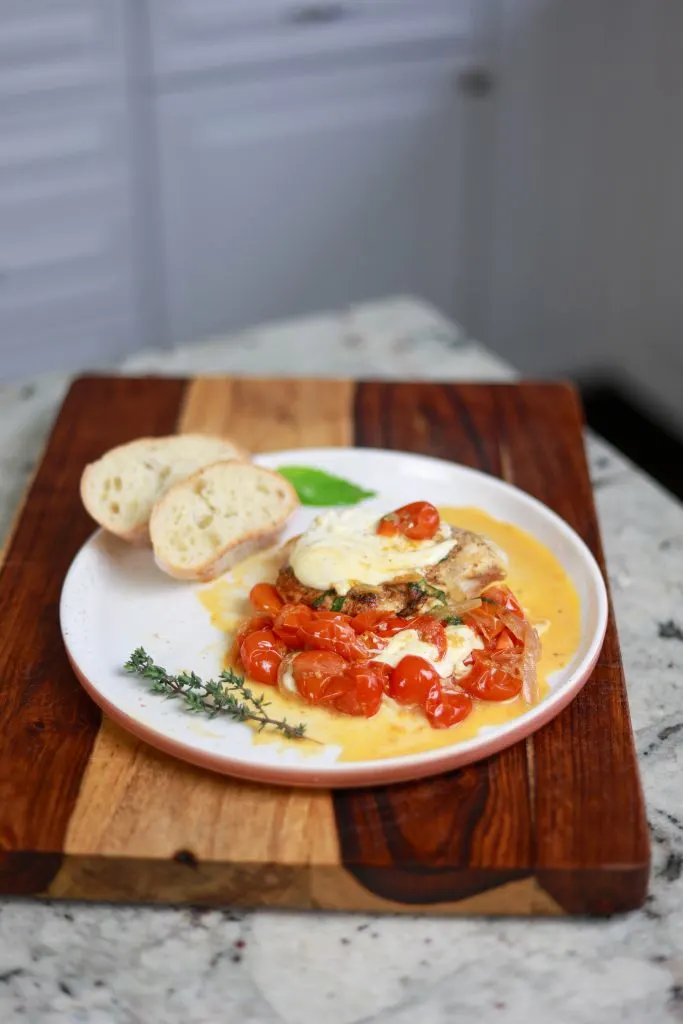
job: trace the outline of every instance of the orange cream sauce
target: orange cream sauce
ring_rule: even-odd
[[[268,686],[269,714],[305,724],[307,736],[312,740],[286,741],[279,734],[268,732],[254,733],[254,742],[296,742],[301,752],[315,753],[321,743],[340,748],[339,761],[382,759],[431,750],[475,737],[482,727],[509,722],[530,708],[522,697],[503,703],[475,701],[475,709],[465,721],[448,730],[433,730],[420,712],[399,707],[387,698],[377,715],[370,719],[351,717],[307,705]],[[529,534],[515,526],[496,519],[479,508],[440,508],[442,518],[453,525],[469,529],[491,539],[505,551],[509,559],[509,572],[506,581],[537,628],[541,638],[542,654],[539,664],[540,691],[545,696],[548,676],[569,662],[578,645],[580,636],[580,608],[578,596],[570,580],[553,554]],[[199,591],[200,600],[211,616],[212,623],[226,633],[226,658],[237,627],[251,612],[247,596],[252,585],[261,581],[274,581],[284,557],[280,549],[274,548],[248,559],[230,574]]]

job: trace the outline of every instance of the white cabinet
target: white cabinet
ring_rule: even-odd
[[[0,378],[6,379],[36,370],[91,365],[115,358],[139,344],[132,280],[133,271],[130,198],[125,116],[121,105],[74,105],[51,101],[37,108],[0,114]]]
[[[254,84],[212,85],[161,95],[158,100],[162,239],[171,342],[178,344],[273,317],[286,316],[398,292],[413,292],[471,320],[483,278],[480,218],[487,175],[487,98],[474,99],[458,85],[459,64],[451,57],[271,79]]]

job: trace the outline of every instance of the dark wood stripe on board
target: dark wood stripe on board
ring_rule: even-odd
[[[536,773],[535,809],[537,878],[545,890],[570,913],[609,913],[639,907],[646,893],[650,853],[646,820],[615,622],[611,616],[601,656],[589,682],[571,705],[533,738]],[[604,571],[604,561],[583,445],[576,442],[583,424],[578,398],[570,387],[537,387],[523,384],[491,390],[496,416],[514,468],[515,483],[551,507],[584,538]],[[610,801],[595,797],[609,788]],[[539,443],[538,424],[543,424],[543,443]]]
[[[530,799],[525,744],[519,744],[486,761],[436,778],[379,789],[365,789],[335,792],[334,803],[343,861],[348,871],[374,893],[402,903],[430,903],[457,900],[530,874],[533,858]],[[465,397],[459,388],[448,385],[376,383],[358,384],[355,405],[355,444],[409,451],[446,458],[501,475],[501,453],[491,402],[484,389]]]
[[[77,499],[79,480],[84,465],[112,446],[146,434],[157,435],[174,431],[186,384],[185,380],[134,379],[80,378],[72,386],[55,425],[0,572],[0,678],[3,690],[0,705],[0,891],[18,894],[43,892],[58,868],[65,833],[100,721],[100,712],[78,684],[65,655],[58,620],[59,597],[66,569],[94,526]]]

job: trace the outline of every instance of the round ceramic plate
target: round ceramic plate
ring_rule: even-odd
[[[581,641],[569,664],[549,678],[550,692],[541,703],[512,721],[482,728],[475,738],[458,742],[456,726],[451,745],[416,754],[369,761],[338,761],[339,747],[325,746],[316,755],[298,750],[296,743],[255,744],[249,726],[226,719],[200,719],[184,710],[180,701],[169,701],[151,693],[142,681],[125,674],[120,667],[135,647],[142,646],[171,672],[191,667],[204,678],[220,672],[226,637],[213,626],[197,595],[201,585],[172,580],[157,569],[151,550],[132,547],[98,530],[74,558],[63,587],[60,611],[62,632],[69,657],[82,685],[107,714],[132,733],[169,754],[216,771],[253,780],[290,785],[336,787],[393,782],[432,775],[484,758],[526,737],[552,719],[574,698],[589,676],[601,648],[607,621],[607,596],[599,568],[584,543],[556,514],[523,492],[488,475],[434,458],[370,449],[327,448],[271,453],[257,457],[256,462],[271,468],[289,464],[313,466],[346,478],[378,495],[367,503],[384,511],[420,497],[437,505],[476,506],[527,531],[554,553],[570,577],[581,600]],[[300,508],[290,522],[285,537],[301,532],[320,509]]]

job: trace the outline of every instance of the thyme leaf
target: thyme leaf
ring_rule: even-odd
[[[230,669],[223,670],[217,680],[203,681],[195,672],[183,672],[173,675],[155,663],[143,647],[137,647],[123,666],[125,671],[148,681],[152,692],[173,699],[183,699],[189,712],[207,714],[211,719],[223,713],[237,721],[257,723],[260,731],[267,727],[271,727],[289,739],[300,739],[305,737],[305,725],[301,723],[296,725],[289,723],[285,718],[279,719],[269,716],[265,710],[268,705],[264,695],[257,696],[245,684],[244,678]]]

